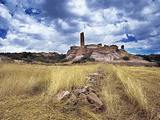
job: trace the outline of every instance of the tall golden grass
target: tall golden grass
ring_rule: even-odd
[[[142,86],[140,82],[136,77],[131,75],[129,69],[128,71],[128,67],[116,66],[109,65],[105,68],[107,73],[106,82],[105,86],[104,91],[104,92],[108,93],[107,94],[106,98],[110,98],[112,100],[110,101],[112,105],[110,106],[116,106],[112,104],[114,104],[114,100],[116,99],[117,101],[117,96],[114,96],[111,92],[111,86],[115,85],[114,81],[121,82],[122,86],[124,90],[125,91],[132,102],[136,102],[142,107],[146,108],[147,106],[147,101],[145,95],[146,93],[143,91]],[[113,97],[108,97],[108,95],[110,95]],[[116,97],[115,99],[113,98]],[[107,92],[106,90],[107,88]]]
[[[81,112],[85,113],[83,117],[84,119],[86,114],[93,119],[101,120],[106,119],[126,119],[135,120],[140,119],[139,114],[140,110],[145,110],[150,113],[150,116],[146,119],[150,119],[154,120],[158,119],[159,114],[158,112],[160,97],[160,68],[142,67],[133,67],[103,64],[91,65],[84,65],[62,66],[52,66],[21,64],[23,65],[13,64],[0,64],[0,97],[2,98],[8,96],[8,97],[13,96],[26,95],[30,97],[25,101],[23,106],[22,103],[20,107],[24,107],[22,112],[20,113],[25,114],[25,106],[32,106],[30,112],[34,106],[34,110],[42,112],[47,115],[56,118],[56,114],[57,112],[65,118],[66,114],[62,113],[55,108],[51,106],[49,110],[46,110],[46,105],[43,109],[42,103],[43,105],[43,98],[41,103],[39,100],[44,93],[47,96],[54,96],[58,92],[64,90],[69,90],[74,87],[83,86],[87,84],[86,76],[90,73],[97,71],[100,67],[105,74],[105,76],[100,87],[102,89],[99,94],[106,107],[106,112],[97,114],[87,109],[82,108]],[[16,98],[16,99],[6,102],[0,101],[0,116],[4,114],[4,111],[7,111],[10,106],[17,107],[23,100],[15,100],[22,98]],[[34,117],[33,113],[30,118]],[[8,115],[12,115],[11,111]],[[40,117],[44,117],[42,113]],[[45,97],[48,99],[51,97]],[[17,114],[19,113],[13,112]],[[76,116],[72,114],[74,117]]]
[[[138,111],[145,110],[147,115],[147,119],[160,119],[154,114],[158,114],[157,110],[158,104],[159,106],[160,96],[159,99],[160,93],[158,92],[160,89],[160,76],[159,71],[160,73],[160,68],[142,67],[133,67],[135,66],[130,67],[126,66],[102,65],[101,68],[105,71],[106,75],[104,82],[102,93],[104,97],[104,100],[106,104],[108,112],[108,115],[111,116],[115,117],[119,116],[119,119],[125,119],[122,117],[128,117],[128,119],[130,119],[135,120],[140,118],[136,117],[138,116]],[[125,116],[125,113],[128,113],[132,111],[133,113],[129,116]],[[137,113],[133,112],[137,110]]]
[[[0,95],[2,96],[24,94],[24,92],[28,92],[32,90],[35,87],[40,84],[43,83],[43,87],[45,87],[45,86],[50,79],[50,69],[48,69],[48,67],[41,66],[35,65],[26,65],[8,64],[1,64],[0,67]],[[39,89],[41,89],[40,87]]]
[[[87,74],[91,73],[92,72],[96,71],[96,70],[98,66],[96,65],[89,65],[85,66],[81,65],[83,66],[71,66],[67,67],[63,66],[59,66],[53,69],[52,68],[51,81],[49,88],[48,89],[50,96],[52,93],[52,95],[56,94],[59,90],[69,90],[73,87],[84,86],[86,84],[87,80],[86,78]]]
[[[123,67],[117,66],[119,67],[116,67],[117,74],[119,78],[119,79],[123,84],[126,92],[130,99],[134,104],[137,103],[138,103],[140,107],[147,109],[148,107],[146,96],[146,94],[142,87],[142,85],[138,78],[135,77],[130,74],[131,71],[127,70],[129,68]]]
[[[114,70],[112,65],[102,65],[101,67],[104,71],[106,75],[104,80],[103,83],[102,95],[103,93],[105,103],[107,107],[108,114],[110,115],[119,114],[117,113],[121,112],[119,107],[121,106],[118,105],[120,100],[120,95],[115,91],[117,91],[115,87],[117,86],[117,77]]]
[[[0,95],[16,95],[20,94],[29,93],[44,92],[44,91],[49,94],[54,94],[63,89],[70,89],[75,86],[79,86],[85,83],[86,81],[86,77],[87,73],[94,71],[96,71],[97,66],[96,65],[68,66],[53,66],[47,67],[49,66],[35,65],[27,65],[9,64],[1,64],[0,67]]]

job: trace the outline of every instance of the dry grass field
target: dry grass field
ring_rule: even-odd
[[[122,120],[159,120],[160,118],[160,68],[152,67],[135,67],[112,65],[105,64],[85,65],[61,66],[49,66],[39,65],[21,64],[23,65],[15,64],[0,64],[0,119],[5,120],[50,120],[48,119],[57,120]],[[90,109],[84,107],[70,106],[66,106],[63,104],[55,103],[53,98],[59,91],[64,90],[69,90],[75,87],[82,86],[88,83],[86,76],[90,73],[95,72],[100,69],[104,73],[104,77],[99,87],[101,90],[99,94],[106,107],[105,111],[100,113],[96,113]]]

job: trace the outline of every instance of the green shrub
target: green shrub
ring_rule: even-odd
[[[86,55],[80,60],[84,62],[90,61],[88,62],[94,62],[96,60],[94,58],[90,58],[90,55]]]
[[[123,59],[123,60],[128,61],[129,59],[129,57],[128,56],[124,56]]]

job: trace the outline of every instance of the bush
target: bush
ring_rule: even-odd
[[[123,60],[128,61],[129,59],[129,57],[128,56],[124,56],[123,59]]]
[[[89,55],[86,55],[80,60],[86,62],[88,61],[93,62],[96,60],[94,58],[90,58],[90,56]]]

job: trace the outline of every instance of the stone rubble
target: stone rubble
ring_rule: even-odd
[[[70,91],[62,91],[57,94],[56,99],[60,102],[64,101],[68,103],[67,104],[75,105],[80,104],[91,106],[97,111],[98,110],[102,110],[100,111],[104,110],[104,105],[102,101],[99,97],[96,90],[98,88],[94,89],[95,85],[95,83],[97,83],[98,78],[102,76],[100,73],[92,73],[91,75],[90,73],[88,77],[87,77],[90,83],[90,87],[89,85],[77,88],[75,88]]]

